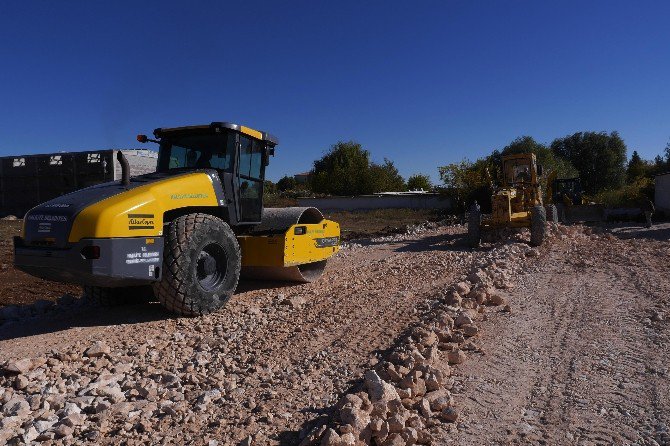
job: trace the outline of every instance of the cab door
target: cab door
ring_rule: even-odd
[[[239,222],[250,223],[257,223],[261,222],[264,172],[265,167],[263,162],[264,146],[262,142],[241,134],[240,137],[237,178],[238,186],[238,218]]]

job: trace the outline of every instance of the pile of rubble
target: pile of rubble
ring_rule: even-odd
[[[489,305],[499,307],[504,311],[511,311],[501,291],[513,287],[512,277],[522,269],[528,258],[540,256],[539,250],[513,241],[491,251],[459,282],[445,289],[440,297],[427,304],[422,321],[410,329],[398,342],[392,352],[366,372],[358,391],[345,395],[338,404],[334,424],[317,426],[307,433],[302,440],[301,445],[343,446],[362,445],[396,446],[418,444],[434,444],[447,435],[460,415],[450,392],[454,384],[451,367],[466,361],[467,353],[480,351],[476,339],[479,329],[476,321],[486,317]]]

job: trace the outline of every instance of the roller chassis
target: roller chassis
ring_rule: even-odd
[[[14,239],[15,267],[32,275],[49,280],[83,285],[85,297],[101,302],[121,300],[138,289],[149,289],[167,309],[188,316],[208,313],[221,307],[234,293],[240,275],[304,282],[315,280],[323,271],[327,259],[339,250],[340,230],[337,223],[328,220],[315,208],[262,209],[262,187],[264,169],[277,141],[269,134],[229,123],[212,123],[211,125],[155,130],[154,135],[166,138],[167,143],[160,142],[159,165],[156,173],[130,178],[128,164],[119,151],[119,158],[123,171],[123,180],[91,187],[62,196],[33,208],[25,215],[22,236]],[[203,136],[208,140],[193,147],[201,156],[194,168],[171,168],[185,148],[170,153],[175,142],[202,141]],[[208,165],[214,156],[219,157],[219,169],[197,168],[203,158]],[[222,154],[228,157],[227,164],[221,165]],[[148,137],[141,135],[137,139],[144,143]],[[240,166],[245,149],[244,165]],[[247,147],[241,142],[246,137]]]

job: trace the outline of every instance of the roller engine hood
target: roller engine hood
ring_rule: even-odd
[[[79,240],[71,240],[71,234],[75,220],[86,209],[107,200],[127,194],[129,210],[140,205],[144,202],[132,196],[132,191],[136,191],[140,188],[158,183],[163,183],[167,180],[176,180],[180,177],[205,173],[209,183],[209,191],[202,196],[213,195],[214,201],[219,193],[212,193],[212,184],[216,179],[216,192],[222,190],[215,171],[202,170],[193,172],[192,170],[187,172],[176,172],[154,173],[133,177],[127,186],[122,185],[119,181],[104,183],[76,191],[51,200],[37,206],[29,211],[24,218],[22,239],[27,246],[40,246],[56,248],[66,248],[68,244]],[[143,214],[139,213],[137,221],[141,223]],[[129,226],[133,219],[133,215],[129,214]],[[174,200],[175,206],[179,206],[178,200]],[[143,232],[136,235],[145,235]]]

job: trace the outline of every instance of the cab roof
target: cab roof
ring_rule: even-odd
[[[154,135],[159,138],[169,133],[173,133],[194,131],[212,129],[222,128],[234,130],[259,140],[268,142],[273,146],[278,145],[278,139],[274,136],[266,132],[256,130],[249,127],[227,122],[213,122],[209,124],[168,128],[158,128],[153,131]]]
[[[522,153],[506,155],[503,155],[503,161],[521,159],[528,159],[535,160],[536,156],[535,153],[529,152],[531,153]]]

